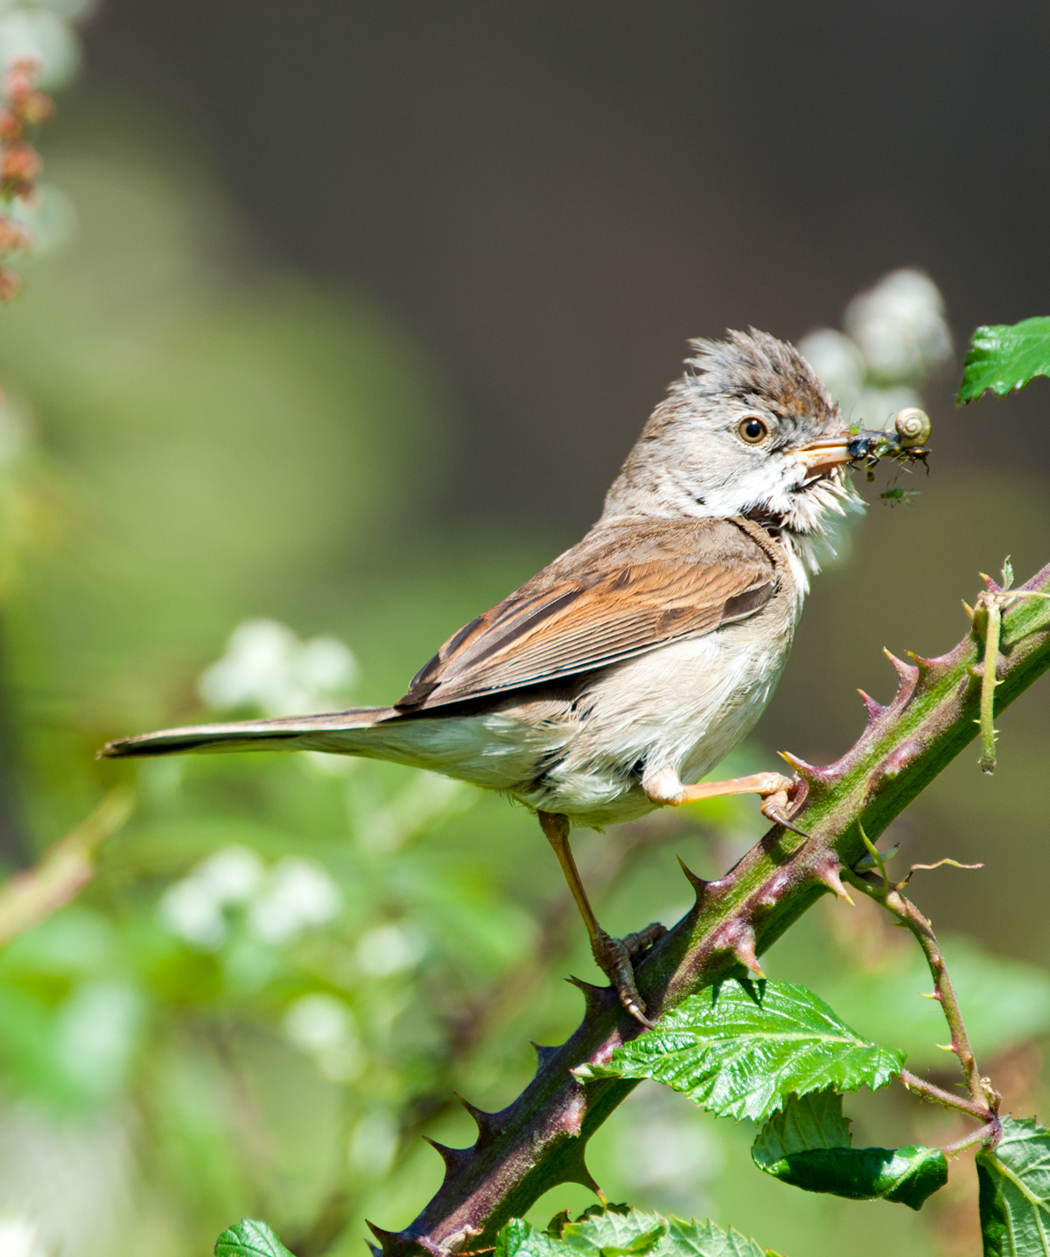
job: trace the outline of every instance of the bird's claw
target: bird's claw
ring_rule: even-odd
[[[592,953],[597,964],[608,977],[617,991],[621,1004],[632,1017],[648,1029],[652,1029],[654,1024],[646,1016],[646,1006],[638,991],[631,958],[643,951],[667,933],[666,927],[657,922],[649,925],[641,931],[630,934],[621,939],[612,937],[602,930],[592,940]]]
[[[760,810],[766,818],[800,836],[807,838],[811,836],[793,824],[784,814],[799,783],[797,778],[792,782],[782,777],[781,781],[787,781],[786,787],[763,797]]]

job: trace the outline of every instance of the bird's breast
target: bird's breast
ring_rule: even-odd
[[[788,600],[776,600],[758,615],[698,637],[671,643],[596,674],[576,704],[579,720],[557,763],[544,775],[544,798],[524,797],[533,806],[564,812],[578,824],[610,824],[646,813],[652,806],[641,791],[640,778],[645,767],[670,768],[686,785],[705,776],[750,732],[769,700],[781,675],[793,634],[795,609]]]

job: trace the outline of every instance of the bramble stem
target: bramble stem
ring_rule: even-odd
[[[907,1090],[932,1102],[956,1109],[980,1120],[987,1122],[993,1115],[986,1102],[978,1104],[945,1090],[926,1080],[919,1077],[904,1068],[899,1075],[900,1080]]]
[[[757,957],[826,892],[842,894],[841,870],[852,868],[865,853],[858,817],[874,839],[976,737],[981,695],[974,673],[985,644],[977,624],[950,654],[909,664],[891,658],[901,681],[889,707],[868,701],[869,725],[855,745],[836,763],[822,768],[791,759],[801,779],[790,819],[808,838],[776,825],[725,876],[710,884],[693,877],[697,904],[635,966],[639,989],[654,1020],[720,978],[753,970]],[[537,1075],[518,1099],[497,1114],[471,1110],[480,1130],[476,1144],[466,1149],[437,1148],[447,1164],[445,1179],[437,1194],[410,1225],[398,1233],[372,1228],[385,1257],[438,1256],[492,1248],[503,1224],[525,1213],[551,1186],[570,1181],[596,1186],[583,1163],[586,1141],[633,1089],[634,1081],[602,1078],[586,1081],[571,1072],[586,1064],[605,1064],[614,1050],[643,1029],[623,1011],[613,990],[581,983],[587,1006],[582,1024],[564,1045],[540,1049]],[[1000,712],[1050,667],[1050,599],[1030,595],[1050,593],[1050,564],[1018,592],[1024,595],[1001,612],[1001,673],[991,701]],[[989,1110],[960,1018],[952,1036],[973,1098],[968,1102],[916,1079],[923,1094],[987,1120]],[[931,932],[923,947],[937,946]]]
[[[958,1058],[974,1108],[967,1110],[985,1119],[991,1113],[951,979],[931,923],[899,889],[884,878],[876,878],[871,874],[858,874],[850,872],[847,879],[894,916],[912,933],[925,955],[934,983],[934,996],[940,1004],[951,1034],[951,1049]],[[909,1089],[918,1089],[905,1082]]]
[[[994,717],[995,690],[997,683],[997,676],[1001,627],[1001,613],[999,599],[994,595],[982,595],[978,600],[978,607],[985,612],[985,644],[980,703],[980,725],[982,744],[982,756],[979,762],[982,772],[989,774],[994,772],[996,764]]]
[[[998,1117],[994,1118],[976,1131],[950,1144],[941,1147],[940,1151],[946,1156],[953,1156],[964,1150],[977,1144],[987,1144],[993,1148],[1001,1136],[1002,1125]]]

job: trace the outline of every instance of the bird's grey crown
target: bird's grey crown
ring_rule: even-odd
[[[810,566],[816,568],[814,544],[824,537],[831,515],[863,507],[842,468],[820,475],[809,474],[791,452],[817,439],[846,429],[842,415],[813,369],[794,346],[753,328],[746,332],[728,331],[725,340],[694,339],[684,375],[670,385],[667,396],[653,413],[606,496],[603,518],[626,514],[666,517],[747,516],[780,535]],[[773,437],[759,447],[749,447],[737,436],[738,423],[755,414],[770,423]]]
[[[731,399],[744,404],[768,409],[790,424],[814,430],[814,434],[839,420],[838,410],[824,385],[808,362],[793,345],[751,327],[747,332],[728,330],[724,342],[695,337],[688,342],[695,354],[685,360],[686,372],[668,388],[671,396]]]

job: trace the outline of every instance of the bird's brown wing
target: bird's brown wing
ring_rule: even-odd
[[[631,522],[599,528],[510,596],[457,632],[414,678],[404,698],[395,706],[400,710],[421,710],[591,671],[646,652],[680,638],[697,636],[757,612],[773,595],[779,576],[768,548],[757,543],[748,531],[725,519],[675,522]]]

